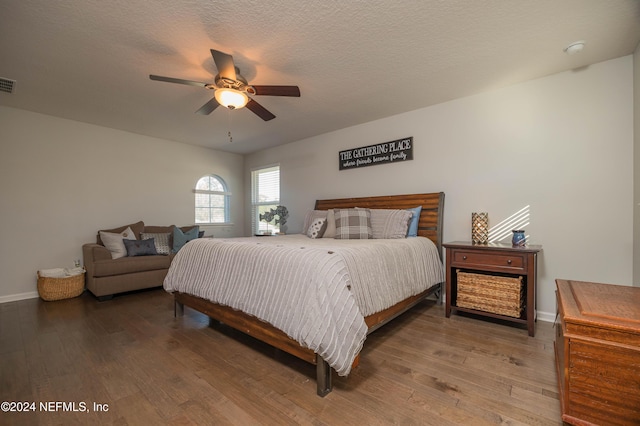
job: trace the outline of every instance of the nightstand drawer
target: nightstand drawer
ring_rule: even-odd
[[[484,266],[508,268],[510,270],[524,270],[526,262],[524,256],[519,254],[480,253],[476,251],[469,251],[455,250],[453,253],[452,263],[461,267],[472,267]]]

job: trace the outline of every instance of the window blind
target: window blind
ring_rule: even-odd
[[[268,229],[274,232],[279,232],[279,228],[273,223],[268,224],[260,220],[259,216],[272,208],[276,208],[280,201],[280,170],[279,165],[253,170],[252,173],[252,233],[256,234]]]

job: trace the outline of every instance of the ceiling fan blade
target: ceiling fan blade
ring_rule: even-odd
[[[275,118],[276,116],[270,112],[261,105],[254,100],[249,98],[249,101],[246,106],[246,107],[257,115],[265,121],[268,121]]]
[[[298,86],[284,86],[262,85],[251,85],[255,90],[255,95],[279,96],[300,97],[300,91]]]
[[[222,52],[212,49],[210,49],[212,55],[220,76],[220,77],[235,80],[237,79],[236,70],[232,56]]]
[[[214,111],[219,105],[219,104],[215,98],[212,98],[199,109],[195,112],[198,114],[205,115],[207,115]]]
[[[149,75],[149,79],[153,80],[166,82],[182,84],[206,88],[209,83],[198,82],[194,81],[179,79],[170,77],[166,77],[155,75]]]

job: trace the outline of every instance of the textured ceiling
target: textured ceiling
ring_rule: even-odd
[[[578,67],[630,54],[640,42],[640,2],[636,0],[384,0],[380,1],[250,0],[158,0],[153,2],[138,0],[8,0],[0,2],[0,77],[17,80],[14,94],[0,93],[0,104],[146,135],[233,152],[246,153]],[[256,100],[278,117],[266,123],[247,109],[231,111],[219,107],[209,117],[193,113],[212,97],[211,90],[149,80],[149,73],[211,83],[217,71],[209,50],[213,48],[230,54],[250,84],[299,85],[301,98],[255,96]],[[586,40],[585,51],[568,57],[562,49],[575,40]],[[231,130],[234,141],[230,144],[227,131]]]

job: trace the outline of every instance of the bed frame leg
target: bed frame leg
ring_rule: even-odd
[[[317,386],[317,395],[323,397],[330,393],[332,389],[332,369],[324,359],[318,355],[316,355],[316,364]]]
[[[182,317],[184,314],[184,304],[175,300],[174,301],[174,317]]]
[[[444,296],[446,289],[446,284],[447,283],[443,282],[439,284],[438,297],[438,304],[441,305],[444,303]]]

